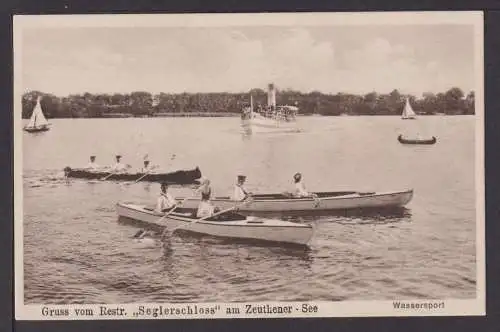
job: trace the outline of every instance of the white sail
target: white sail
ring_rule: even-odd
[[[412,108],[410,102],[409,104],[409,100],[407,97],[405,107],[403,111],[402,118],[404,119],[408,119],[415,118],[416,115]]]
[[[33,111],[29,122],[27,126],[28,128],[44,126],[49,124],[43,113],[42,108],[41,110],[40,98],[38,98],[37,101],[36,105]]]

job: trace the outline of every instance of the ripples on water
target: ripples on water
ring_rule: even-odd
[[[306,119],[310,131],[292,136],[242,138],[230,131],[224,131],[232,119],[204,119],[212,124],[205,129],[199,119],[165,119],[163,126],[171,124],[167,133],[159,122],[145,121],[139,127],[129,120],[83,121],[59,120],[46,136],[24,136],[24,245],[25,303],[97,303],[298,300],[352,300],[422,298],[471,298],[475,296],[475,228],[473,123],[469,117],[450,119],[423,119],[439,132],[437,145],[425,148],[401,146],[394,142],[401,128],[398,119]],[[92,141],[108,138],[108,144],[100,148],[98,160],[103,164],[118,150],[131,159],[146,149],[161,164],[167,164],[172,150],[180,156],[173,168],[199,166],[212,180],[216,193],[229,190],[238,171],[249,175],[249,185],[267,192],[285,190],[291,175],[298,169],[304,173],[309,188],[315,190],[385,190],[415,188],[415,196],[408,206],[398,210],[351,212],[309,216],[282,216],[287,220],[317,224],[317,233],[309,249],[265,246],[261,244],[243,243],[182,233],[170,239],[170,250],[160,247],[138,247],[130,238],[139,229],[131,223],[118,222],[114,204],[123,200],[153,205],[158,190],[157,185],[145,183],[66,181],[61,175],[63,166],[86,163],[86,156],[95,153],[96,144],[81,145],[79,137],[93,127]],[[124,132],[113,139],[106,135],[110,121]],[[190,188],[171,188],[176,195],[189,194]],[[159,137],[166,146],[156,146]],[[170,145],[174,138],[178,147]],[[127,132],[133,138],[125,139]],[[139,136],[137,126],[143,130]]]

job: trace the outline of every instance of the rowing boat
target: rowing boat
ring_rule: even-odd
[[[117,213],[119,217],[135,220],[151,226],[156,226],[167,227],[167,231],[182,230],[216,237],[236,239],[254,240],[268,242],[298,245],[302,246],[307,245],[313,236],[314,230],[310,224],[298,223],[276,219],[260,218],[246,216],[232,212],[225,213],[215,217],[204,220],[197,219],[193,213],[172,212],[165,217],[165,213],[159,213],[145,206],[128,203],[117,203]]]
[[[101,170],[99,171],[95,171],[87,169],[66,167],[64,170],[66,177],[85,179],[104,179],[112,181],[133,181],[164,182],[178,184],[195,184],[199,183],[198,179],[200,179],[202,174],[198,167],[192,170],[183,170],[167,173],[150,173],[146,174],[141,172],[135,173],[118,173],[112,174],[112,171]]]
[[[400,207],[409,203],[413,196],[413,189],[403,191],[381,192],[358,192],[354,191],[334,192],[315,192],[317,198],[308,197],[302,198],[295,198],[285,194],[253,194],[250,203],[238,209],[241,213],[252,212],[307,212],[356,209],[371,208],[381,208]],[[228,197],[216,197],[211,200],[213,204],[222,209],[230,208],[236,203]],[[183,203],[183,208],[190,209],[196,209],[200,201],[199,197],[188,200]],[[176,201],[182,201],[184,197],[177,197]]]
[[[412,139],[405,138],[401,135],[398,136],[398,141],[402,144],[409,144],[418,145],[416,144],[425,145],[432,145],[436,143],[437,141],[436,137],[434,136],[431,137],[433,138],[423,139],[420,138]]]

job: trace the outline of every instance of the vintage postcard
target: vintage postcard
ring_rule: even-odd
[[[485,315],[483,12],[393,12],[389,13],[336,13],[83,15],[14,16],[15,142],[15,313],[17,320],[173,319]]]

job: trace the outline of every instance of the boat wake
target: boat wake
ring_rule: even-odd
[[[313,222],[319,223],[326,222],[350,225],[354,224],[359,225],[366,225],[389,224],[411,221],[411,210],[405,207],[396,207],[394,208],[371,208],[349,210],[324,212],[319,211],[315,213],[287,215],[280,215],[279,217],[289,221],[296,222],[310,223]]]

